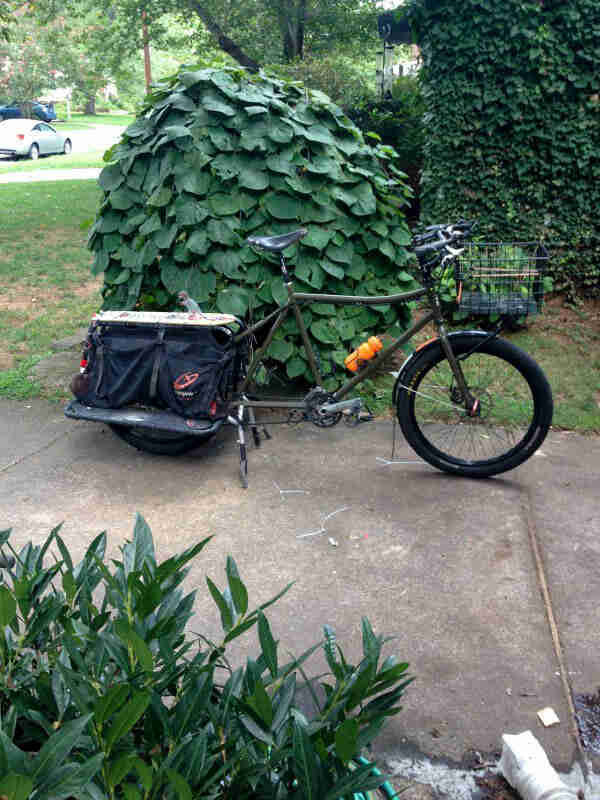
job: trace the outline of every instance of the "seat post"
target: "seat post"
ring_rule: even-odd
[[[286,283],[289,283],[290,279],[283,253],[281,250],[280,255],[280,265],[283,276]]]

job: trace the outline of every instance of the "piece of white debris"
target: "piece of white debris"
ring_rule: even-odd
[[[506,693],[508,696],[512,696],[512,687],[511,689],[510,687],[506,689]]]
[[[537,716],[545,727],[549,727],[556,724],[560,724],[560,720],[555,711],[551,707],[546,707],[537,712]]]
[[[338,546],[338,541],[333,538],[334,537],[329,537],[329,539],[328,540],[331,546],[336,547]]]

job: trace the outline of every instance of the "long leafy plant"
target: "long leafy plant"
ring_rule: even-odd
[[[93,272],[104,273],[104,305],[108,308],[175,308],[176,293],[184,289],[208,311],[215,310],[255,319],[288,301],[277,257],[261,255],[244,243],[248,234],[273,235],[304,227],[309,234],[286,253],[299,291],[371,295],[405,291],[414,281],[406,269],[410,236],[403,210],[410,192],[391,147],[367,142],[355,124],[323,93],[262,75],[252,76],[240,69],[195,69],[183,67],[177,75],[156,85],[140,115],[106,157],[109,162],[98,179],[105,195],[88,241],[94,254]],[[337,307],[322,302],[302,313],[326,373],[331,362],[340,363],[364,334],[407,325],[409,311],[398,307]],[[310,377],[295,318],[291,317],[277,333],[269,354],[288,378]]]
[[[221,641],[214,643],[201,633],[192,634],[194,595],[183,588],[188,566],[209,542],[208,538],[179,554],[157,562],[151,530],[139,515],[132,535],[110,567],[105,559],[106,533],[99,534],[89,546],[83,559],[76,565],[56,527],[41,546],[29,543],[18,552],[12,548],[9,530],[0,534],[0,547],[15,560],[0,586],[0,796],[15,800],[53,800],[76,797],[80,800],[170,800],[243,798],[333,800],[381,784],[368,761],[353,769],[354,760],[376,735],[388,716],[399,711],[399,700],[411,679],[406,677],[407,663],[380,657],[385,640],[374,633],[367,619],[362,620],[363,655],[358,665],[349,664],[328,627],[323,641],[292,661],[284,661],[264,611],[291,587],[287,587],[271,600],[250,611],[248,593],[233,558],[226,559],[226,588],[221,591],[209,577],[206,586],[217,605],[223,630]],[[310,654],[323,646],[330,673],[318,679],[314,717],[308,720],[298,705],[298,682],[307,680],[304,665]],[[255,626],[258,633],[259,652],[243,666],[233,667],[227,652],[233,641]]]

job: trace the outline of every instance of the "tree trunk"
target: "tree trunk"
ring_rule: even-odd
[[[304,30],[306,15],[306,0],[287,0],[287,2],[280,0],[278,12],[279,18],[279,24],[283,40],[283,54],[286,61],[291,62],[297,59],[302,60],[303,56],[304,34]]]
[[[242,49],[231,39],[225,35],[220,27],[214,19],[201,4],[192,0],[190,6],[200,18],[208,30],[217,40],[219,47],[235,59],[241,65],[253,72],[258,72],[260,68],[259,64],[244,53]]]
[[[95,95],[88,97],[86,101],[84,112],[87,115],[96,115],[96,100]]]

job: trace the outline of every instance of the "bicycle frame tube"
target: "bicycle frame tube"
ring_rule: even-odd
[[[310,303],[329,303],[335,305],[390,305],[403,303],[423,297],[430,290],[423,288],[395,295],[369,296],[296,293],[291,282],[287,282],[286,286],[288,293],[289,301],[264,319],[253,325],[234,337],[235,343],[252,335],[266,325],[270,320],[276,319],[262,346],[254,355],[248,368],[246,377],[238,391],[243,395],[263,356],[271,343],[276,332],[291,309],[294,313],[315,384],[319,386],[322,380],[315,355],[300,311],[300,305]],[[379,367],[381,360],[399,348],[415,334],[431,321],[438,320],[438,314],[433,310],[387,347],[382,350],[374,360],[357,375],[340,387],[333,395],[336,400],[342,398],[358,384],[367,378]],[[263,404],[272,407],[303,407],[296,402],[269,401]],[[261,401],[250,403],[254,406]]]

